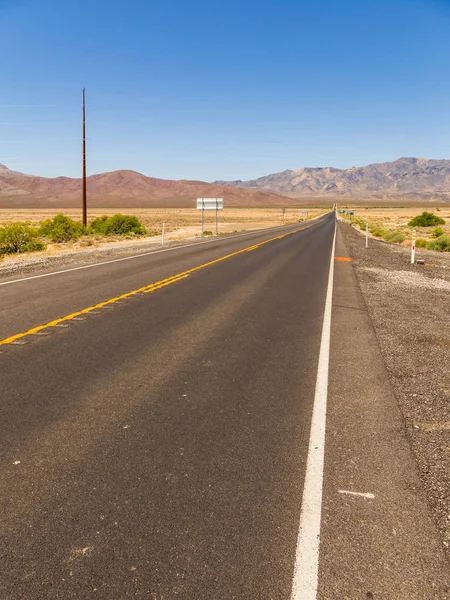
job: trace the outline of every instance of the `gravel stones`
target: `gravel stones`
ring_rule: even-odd
[[[365,249],[363,236],[348,224],[340,223],[339,225],[354,266],[401,411],[403,415],[408,436],[417,461],[418,468],[446,548],[450,555],[450,254],[421,250],[416,250],[416,257],[423,260],[425,264],[410,264],[410,248],[392,245],[373,239],[369,240],[369,248]]]

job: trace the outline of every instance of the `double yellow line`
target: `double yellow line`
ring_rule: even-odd
[[[314,226],[317,223],[274,237],[259,243],[221,257],[175,275],[159,281],[126,293],[83,309],[20,333],[11,336],[0,341],[0,345],[4,345],[13,343],[27,336],[36,334],[48,328],[54,327],[62,323],[73,320],[75,318],[105,307],[113,304],[119,301],[141,293],[150,293],[174,283],[189,276],[190,274],[230,258],[246,252],[252,251],[270,242],[281,239]]]

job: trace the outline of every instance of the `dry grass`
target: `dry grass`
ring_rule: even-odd
[[[160,236],[164,222],[167,241],[191,238],[201,235],[201,212],[194,209],[140,209],[124,208],[122,209],[93,209],[88,212],[88,221],[102,215],[110,216],[119,212],[136,215],[141,221],[152,236]],[[317,208],[299,209],[287,208],[284,217],[281,208],[230,208],[219,212],[219,233],[237,232],[268,228],[284,224],[293,224],[303,219],[302,210],[308,210],[308,220],[328,211],[328,208]],[[49,243],[46,250],[39,252],[39,256],[52,256],[64,254],[68,251],[77,251],[86,248],[116,246],[120,244],[135,245],[145,244],[152,239],[146,236],[135,238],[120,237],[84,236],[75,241],[57,244]],[[52,217],[61,212],[74,219],[81,220],[80,211],[75,209],[22,209],[18,210],[0,209],[0,225],[15,221],[25,221],[37,226],[43,221]],[[215,232],[215,211],[205,211],[205,231]],[[4,263],[24,261],[34,253],[29,253],[18,256],[12,255],[4,257]]]
[[[148,230],[160,232],[164,222],[168,238],[191,237],[201,233],[201,212],[194,209],[140,209],[124,208],[122,209],[96,209],[89,211],[89,220],[105,214],[109,216],[119,212],[136,215]],[[308,219],[326,213],[326,209],[320,208],[299,209],[287,208],[284,217],[280,208],[230,208],[219,212],[219,233],[257,229],[298,222],[302,218],[301,211],[308,210]],[[13,221],[27,221],[33,224],[38,224],[44,220],[52,217],[60,211],[73,219],[80,219],[80,211],[75,209],[45,209],[41,210],[31,209],[10,210],[6,209],[0,209],[0,225]],[[215,231],[215,211],[205,211],[205,230]]]
[[[369,226],[375,226],[380,228],[399,231],[405,235],[405,240],[404,245],[409,245],[411,241],[412,228],[408,227],[408,222],[415,216],[420,214],[424,211],[432,212],[446,221],[446,224],[441,226],[447,235],[450,235],[450,206],[441,205],[440,207],[430,205],[406,207],[372,207],[352,206],[351,204],[341,205],[338,204],[338,209],[347,208],[354,213],[355,218],[364,220],[369,223]],[[424,227],[416,227],[416,237],[428,240],[432,239],[431,233],[436,227],[422,228]]]

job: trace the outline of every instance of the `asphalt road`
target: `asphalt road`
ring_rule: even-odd
[[[5,600],[48,600],[149,598],[153,600],[191,599],[288,600],[291,593],[330,260],[335,224],[332,214],[305,227],[287,228],[198,246],[0,286],[0,339],[11,341],[0,346],[1,378],[0,435],[0,599]],[[321,563],[319,599],[355,598],[396,598],[396,577],[391,573],[391,596],[371,596],[378,582],[368,589],[356,563],[336,574],[331,563],[343,554],[338,506],[333,510],[335,464],[326,483],[326,563]],[[423,558],[438,589],[445,566],[424,506],[420,505],[415,518],[425,518],[425,534],[411,545],[433,539],[432,553]],[[341,327],[337,344],[345,344],[345,327]],[[412,595],[408,598],[442,598],[446,596]],[[96,304],[115,299],[93,310]],[[412,573],[411,586],[418,590]]]

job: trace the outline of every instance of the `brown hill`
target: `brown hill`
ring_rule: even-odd
[[[134,208],[187,207],[194,207],[196,197],[223,197],[225,206],[235,207],[282,206],[299,204],[299,202],[274,193],[257,190],[250,190],[212,184],[206,182],[181,180],[180,181],[151,178],[130,170],[121,170],[87,177],[88,206],[102,208],[121,208],[129,206]],[[23,174],[7,169],[4,165],[0,165],[0,208],[66,208],[79,206],[81,199],[81,180],[67,177],[47,178]]]

